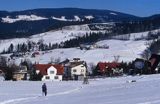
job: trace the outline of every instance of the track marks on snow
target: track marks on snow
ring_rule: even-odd
[[[36,99],[42,96],[35,96],[33,97],[26,97],[22,98],[12,99],[1,102],[0,103],[1,104],[10,104],[17,103],[22,101],[26,101]],[[47,95],[46,97],[58,96],[59,95],[64,95],[72,93],[79,91],[82,87],[79,87],[71,90],[69,90],[62,92],[60,92],[52,94]]]

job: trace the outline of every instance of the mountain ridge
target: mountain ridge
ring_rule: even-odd
[[[91,9],[71,8],[41,8],[39,9],[34,9],[19,11],[15,11],[11,12],[7,11],[0,11],[0,39],[17,38],[17,37],[20,38],[27,37],[32,35],[41,33],[46,32],[52,30],[61,28],[65,26],[76,25],[86,24],[101,23],[107,23],[111,22],[116,23],[118,22],[122,24],[119,25],[126,25],[123,23],[130,23],[134,22],[137,23],[140,21],[147,20],[152,21],[152,17],[144,17],[146,18],[139,17],[132,15],[109,10]],[[160,25],[160,24],[155,23],[157,29]],[[135,32],[140,32],[145,30],[140,30],[142,31],[137,31]]]

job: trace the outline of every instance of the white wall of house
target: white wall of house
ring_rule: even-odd
[[[0,76],[0,81],[4,81],[5,80],[4,76]]]
[[[86,74],[86,70],[87,70],[85,66],[82,64],[80,65],[79,65],[75,67],[71,68],[71,75],[81,75],[85,76]]]
[[[57,69],[55,67],[51,66],[51,67],[47,69],[47,75],[45,75],[42,77],[42,81],[62,81],[62,75],[57,75]]]

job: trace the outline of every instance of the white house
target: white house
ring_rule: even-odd
[[[81,64],[77,66],[71,68],[71,75],[79,75],[80,76],[81,75],[85,77],[86,76],[86,72],[87,70],[85,65],[83,64]]]
[[[63,77],[64,70],[63,66],[59,65],[45,64],[36,64],[35,67],[37,75],[39,72],[43,77],[42,76],[42,81],[62,81],[62,77]]]
[[[80,60],[81,59],[75,58],[74,60],[70,62],[70,66],[71,76],[73,79],[82,79],[82,78],[86,77],[87,67],[86,68],[86,63],[85,62]],[[76,78],[76,77],[77,77],[78,78]]]

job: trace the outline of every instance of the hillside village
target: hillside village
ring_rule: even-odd
[[[75,47],[68,45],[73,45],[78,40],[70,40],[71,43],[64,47],[65,42],[58,42],[61,44],[57,44],[46,43],[47,40],[42,38],[42,37],[36,42],[32,40],[28,40],[27,42],[16,43],[17,45],[11,43],[9,47],[2,51],[0,59],[0,70],[1,76],[0,74],[2,80],[12,80],[17,81],[21,80],[42,81],[53,81],[76,80],[83,80],[87,78],[108,77],[114,77],[128,75],[156,74],[160,72],[160,67],[159,63],[160,61],[160,57],[157,53],[158,45],[153,45],[159,42],[159,30],[153,30],[153,31],[138,33],[127,34],[116,36],[112,36],[112,38],[108,40],[103,40],[91,43],[91,40],[87,44],[83,44],[75,45]],[[93,39],[96,38],[93,33],[86,37],[85,38],[85,34],[83,39],[87,41],[86,39]],[[108,60],[108,56],[105,56],[104,52],[109,52],[109,54],[113,54],[112,59]],[[83,55],[87,54],[87,56],[84,60]],[[99,52],[103,55],[97,56]],[[124,61],[124,59],[129,59],[129,61]],[[88,55],[89,52],[93,52],[92,54]],[[137,48],[141,45],[142,48]],[[72,55],[72,58],[67,56]],[[48,35],[46,32],[44,36]],[[72,54],[74,50],[76,53]],[[43,62],[44,59],[47,62]],[[6,44],[5,42],[1,44]],[[71,26],[72,29],[74,26]],[[72,48],[65,48],[70,47]]]
[[[160,7],[160,0],[0,0],[0,82],[0,104],[160,104],[160,95],[159,91],[160,85]]]
[[[78,9],[70,8],[66,9],[57,9],[61,11],[58,15],[56,10],[52,9],[44,9],[44,11],[51,11],[48,15],[40,11],[33,10],[27,11],[23,11],[27,13],[30,12],[37,13],[37,15],[22,15],[21,12],[17,13],[13,12],[7,14],[11,16],[2,16],[1,18],[2,28],[5,23],[7,27],[10,26],[16,30],[9,31],[3,30],[6,34],[11,33],[15,34],[11,37],[10,35],[1,37],[0,44],[0,75],[2,80],[12,80],[17,81],[21,80],[42,81],[53,81],[76,80],[82,80],[90,78],[90,79],[100,77],[113,77],[129,75],[155,74],[160,72],[159,69],[160,65],[159,64],[160,58],[159,53],[160,35],[159,24],[156,23],[158,17],[150,18],[143,18],[116,12],[97,10],[99,11],[84,9]],[[19,23],[28,22],[28,26],[32,29],[24,27],[18,28],[16,26],[17,21],[19,25]],[[63,10],[69,11],[69,14],[65,16],[61,15],[65,12]],[[76,14],[76,11],[81,11],[81,13],[76,15],[70,11],[72,11],[73,9]],[[43,22],[45,25],[40,27],[39,23]],[[85,13],[87,11],[91,11],[93,12],[92,16],[89,12]],[[106,14],[111,18],[105,18]],[[55,22],[54,26],[50,25]]]
[[[160,73],[160,63],[159,65],[160,59],[160,55],[154,54],[152,54],[149,58],[148,60],[141,58],[137,58],[133,61],[128,63],[126,62],[119,62],[119,57],[115,55],[115,60],[111,62],[106,61],[102,62],[101,61],[97,63],[97,65],[92,64],[88,65],[85,61],[80,59],[81,58],[74,58],[70,60],[68,59],[61,61],[58,59],[49,61],[51,62],[47,64],[42,64],[37,62],[33,63],[28,60],[26,60],[22,61],[19,65],[17,65],[13,62],[14,63],[9,63],[7,62],[11,59],[5,59],[7,58],[1,56],[0,61],[0,74],[1,80],[12,80],[17,81],[21,80],[44,81],[55,81],[74,80],[83,80],[87,78],[108,77],[114,77],[126,75],[132,75],[153,74]],[[17,57],[21,57],[22,56],[11,55],[11,58]],[[36,52],[36,53],[31,54],[35,56],[41,54]]]

